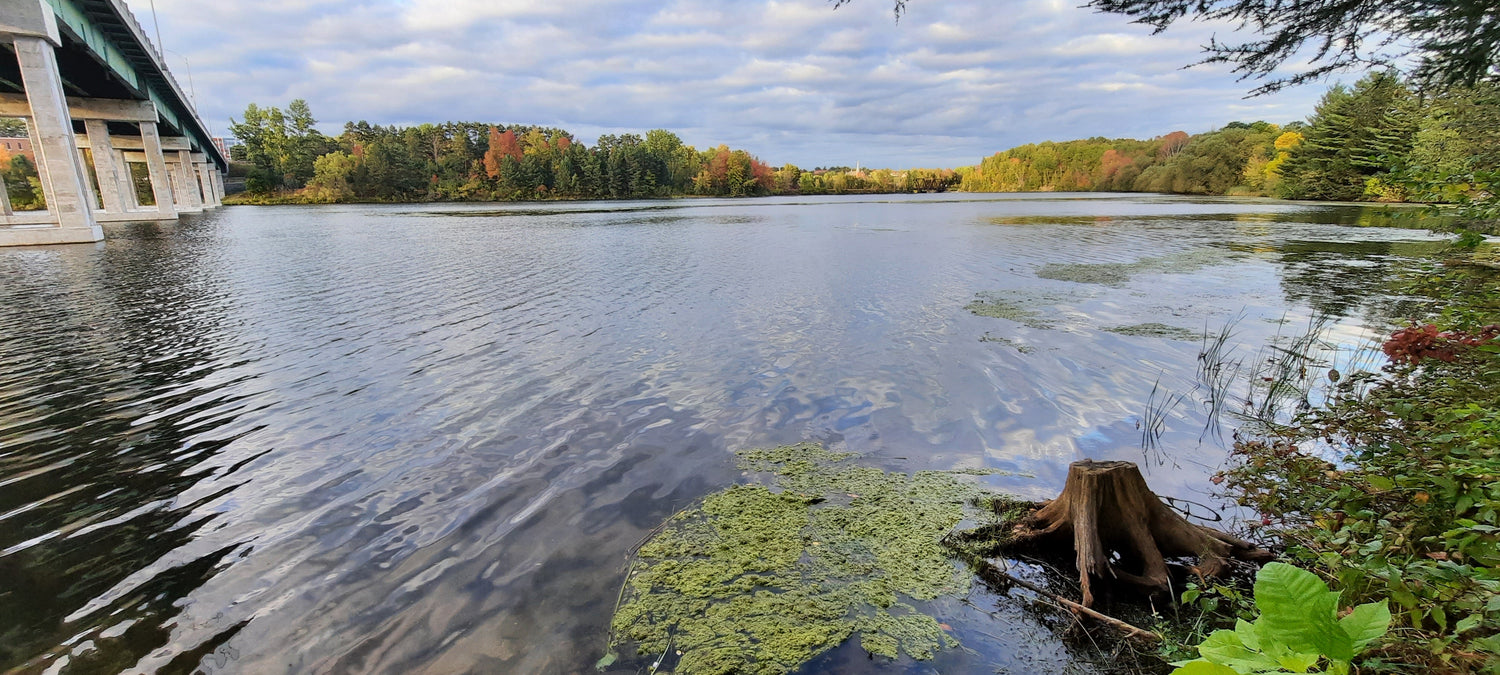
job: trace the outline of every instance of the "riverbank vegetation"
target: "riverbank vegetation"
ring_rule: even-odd
[[[19,154],[12,156],[0,149],[0,178],[2,178],[12,207],[17,210],[36,210],[45,208],[46,202],[36,167],[27,156]]]
[[[12,207],[17,210],[36,210],[45,208],[45,200],[36,168],[32,160],[22,152],[14,152],[0,147],[0,179],[3,179],[6,191]],[[0,138],[29,139],[28,127],[24,119],[0,117]]]
[[[403,127],[347,122],[338,137],[321,134],[306,103],[297,99],[284,110],[251,105],[231,129],[241,142],[231,153],[247,166],[246,193],[232,197],[231,203],[291,203],[527,200],[935,192],[956,189],[972,192],[1106,191],[1277,197],[1291,199],[1449,204],[1464,207],[1471,228],[1493,232],[1500,215],[1495,186],[1500,178],[1500,85],[1490,83],[1423,93],[1392,72],[1378,72],[1350,86],[1332,86],[1309,119],[1284,125],[1236,122],[1196,136],[1178,130],[1153,139],[1093,139],[1027,144],[986,157],[976,166],[955,169],[876,169],[775,167],[744,150],[722,145],[700,151],[668,130],[602,136],[589,147],[564,130],[550,127],[454,122]]]
[[[1500,172],[1500,86],[1491,83],[1421,94],[1392,72],[1370,74],[1351,87],[1333,86],[1307,121],[1280,126],[1266,122],[1236,123],[1196,136],[1177,131],[1149,140],[1099,138],[1023,145],[986,158],[976,167],[962,171],[960,189],[977,192],[1046,191],[1111,191],[1222,195],[1252,195],[1315,200],[1443,203],[1468,206],[1475,221],[1491,221],[1500,216],[1494,195]]]
[[[1423,311],[1382,345],[1389,364],[1375,372],[1342,373],[1320,361],[1301,358],[1294,372],[1308,383],[1323,382],[1328,400],[1283,423],[1268,423],[1238,438],[1230,465],[1216,477],[1231,498],[1261,514],[1262,536],[1282,547],[1283,558],[1317,574],[1339,593],[1344,605],[1388,601],[1394,617],[1392,633],[1361,658],[1360,672],[1500,672],[1500,438],[1500,303],[1494,291],[1500,276],[1484,255],[1470,251],[1411,273],[1399,290],[1426,301]],[[1476,238],[1460,242],[1475,247]]]
[[[1159,658],[1167,662],[1187,662],[1180,673],[1331,672],[1396,673],[1500,673],[1500,440],[1500,259],[1494,246],[1467,232],[1427,259],[1400,266],[1379,293],[1397,299],[1389,316],[1408,317],[1391,325],[1385,339],[1363,346],[1341,344],[1329,335],[1329,322],[1314,319],[1305,332],[1278,337],[1253,359],[1233,362],[1224,348],[1233,326],[1204,337],[1199,373],[1211,384],[1206,407],[1241,418],[1227,463],[1211,478],[1227,500],[1245,509],[1244,532],[1302,573],[1281,569],[1279,576],[1299,576],[1297,601],[1278,591],[1264,598],[1262,578],[1252,588],[1247,570],[1226,579],[1189,578],[1147,624],[1161,637]],[[1040,316],[983,296],[966,308],[976,314],[1026,322]],[[1148,403],[1142,442],[1146,448],[1158,411]]]
[[[703,150],[685,144],[675,133],[657,128],[644,134],[603,135],[589,147],[564,130],[550,127],[454,122],[403,127],[348,122],[335,138],[320,133],[305,101],[295,100],[286,108],[250,106],[230,128],[241,143],[232,150],[233,159],[248,164],[245,194],[235,196],[230,203],[291,203],[532,200],[537,199],[615,199],[684,196],[753,196],[777,194],[844,194],[943,190],[957,183],[957,173],[947,170],[855,170],[847,168],[804,170],[791,164],[774,168],[746,151],[722,145]]]

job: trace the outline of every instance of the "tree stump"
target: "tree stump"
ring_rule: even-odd
[[[1016,528],[1013,544],[1046,543],[1061,545],[1069,538],[1076,553],[1084,606],[1092,606],[1091,578],[1116,579],[1154,593],[1171,593],[1166,557],[1197,556],[1196,572],[1204,577],[1223,574],[1230,558],[1259,562],[1270,561],[1272,553],[1218,530],[1189,522],[1151,492],[1137,466],[1133,462],[1084,460],[1071,464],[1064,488],[1058,498],[1044,503]]]

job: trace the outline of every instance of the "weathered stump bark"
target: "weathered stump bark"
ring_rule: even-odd
[[[1099,462],[1087,460],[1071,464],[1064,489],[1056,499],[1045,503],[1017,527],[1014,543],[1061,544],[1070,539],[1075,552],[1085,606],[1093,605],[1091,579],[1116,579],[1155,593],[1171,592],[1166,557],[1197,556],[1197,572],[1204,576],[1217,576],[1225,570],[1230,558],[1262,562],[1272,559],[1271,553],[1218,530],[1191,523],[1163,503],[1148,487],[1135,463],[1121,461]]]

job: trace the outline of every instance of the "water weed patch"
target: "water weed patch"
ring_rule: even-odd
[[[617,654],[632,653],[657,658],[655,666],[684,674],[785,673],[852,637],[873,657],[929,659],[939,650],[958,645],[937,619],[921,610],[922,602],[967,592],[973,576],[952,561],[939,541],[963,519],[983,490],[963,475],[986,471],[898,473],[855,464],[853,454],[832,452],[814,443],[740,452],[740,467],[767,479],[765,484],[737,485],[708,495],[701,503],[676,514],[640,548],[630,567],[611,626],[611,648],[602,665],[614,663]]]

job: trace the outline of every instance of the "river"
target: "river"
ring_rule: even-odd
[[[1349,226],[1370,216],[1358,207],[1160,195],[944,195],[490,205],[380,205],[224,208],[165,225],[113,225],[104,244],[0,250],[0,672],[568,673],[588,671],[600,656],[628,551],[671,513],[739,479],[733,451],[811,439],[855,451],[883,469],[990,468],[1017,473],[988,482],[1033,499],[1057,493],[1069,462],[1086,457],[1140,461],[1157,492],[1207,501],[1208,478],[1227,453],[1193,389],[1202,332],[1233,325],[1232,346],[1249,361],[1264,344],[1322,314],[1333,321],[1330,340],[1359,345],[1390,320],[1392,270],[1441,246],[1423,231]],[[1075,659],[1045,611],[993,598],[944,610],[966,647],[931,663],[876,662],[841,647],[811,669],[834,672],[1051,672]],[[1172,392],[1186,397],[1165,416],[1160,441],[1143,449],[1142,415]],[[976,298],[1021,308],[1007,320],[966,310]]]

